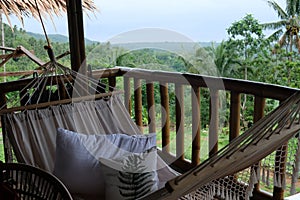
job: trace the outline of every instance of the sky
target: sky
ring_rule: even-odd
[[[131,40],[135,38],[138,40],[152,41],[161,40],[167,41],[182,40],[190,40],[196,42],[209,42],[213,41],[218,42],[227,39],[226,29],[234,22],[240,20],[248,14],[252,14],[260,23],[272,22],[278,20],[277,13],[271,8],[270,8],[265,0],[167,0],[94,0],[99,10],[94,14],[89,12],[84,15],[85,37],[91,40],[102,42],[112,41],[120,38],[125,35],[126,40]],[[52,22],[50,18],[45,20],[47,33],[68,35],[68,30],[66,14],[60,17],[54,17]],[[31,32],[42,33],[42,28],[38,21],[29,18],[25,18],[23,26],[16,18],[12,18],[12,24]],[[278,4],[285,8],[285,0],[277,0]],[[154,34],[153,30],[159,31]],[[159,34],[159,38],[154,36]]]

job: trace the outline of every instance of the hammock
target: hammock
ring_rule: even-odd
[[[46,66],[41,76],[35,75],[26,87],[19,92],[23,95],[19,98],[20,106],[17,101],[7,109],[8,103],[4,105],[0,111],[9,140],[12,144],[15,155],[18,161],[38,167],[48,171],[53,171],[55,152],[55,141],[57,128],[62,128],[86,134],[93,133],[104,133],[108,134],[113,133],[141,134],[138,128],[131,119],[123,104],[118,91],[112,92],[114,88],[104,86],[98,81],[75,72],[54,61]],[[17,96],[10,99],[18,99]]]
[[[54,59],[46,66],[41,76],[34,76],[27,86],[20,93],[20,99],[21,105],[16,104],[9,108],[5,104],[0,111],[5,126],[4,131],[12,145],[17,161],[29,164],[39,167],[48,171],[53,171],[54,167],[56,145],[55,140],[58,127],[85,134],[98,133],[110,134],[115,133],[122,133],[134,135],[141,134],[138,128],[131,119],[124,106],[121,97],[115,92],[115,88],[109,87],[93,78],[79,74],[59,64]],[[224,190],[228,182],[238,183],[237,179],[234,174],[238,173],[256,163],[271,153],[296,135],[300,128],[298,115],[300,108],[299,104],[300,94],[296,93],[279,107],[225,147],[208,160],[188,172],[169,181],[164,187],[149,195],[145,199],[174,199],[178,198],[187,199],[191,198],[204,199],[211,199],[215,196],[220,196],[229,199],[238,199],[242,197],[247,200],[251,195],[254,184],[259,181],[259,166],[250,167],[249,184],[242,189],[245,194],[231,194],[234,189]],[[280,176],[275,178],[280,181]]]
[[[299,116],[300,106],[300,94],[298,91],[276,109],[256,123],[244,133],[203,163],[184,174],[169,181],[164,188],[148,196],[148,199],[175,199],[185,195],[185,198],[213,199],[215,195],[228,199],[239,199],[241,194],[232,194],[233,189],[225,194],[221,192],[220,185],[226,186],[231,181],[235,179],[234,174],[238,173],[256,163],[267,156],[294,137],[299,134],[300,126],[300,120]],[[259,166],[254,166],[251,171],[250,186],[246,189],[248,193],[241,198],[249,199],[254,185],[259,180],[260,172]],[[274,181],[275,185],[282,186],[279,182],[283,183],[283,179],[282,174],[275,174]]]
[[[34,74],[32,79],[28,79],[28,84],[18,93],[9,94],[14,96],[9,98],[16,101],[5,103],[0,110],[5,144],[9,161],[15,159],[19,162],[34,166],[54,173],[63,179],[66,173],[61,173],[57,164],[60,159],[57,151],[66,145],[57,146],[58,136],[57,131],[62,129],[78,133],[78,135],[93,135],[89,138],[97,137],[94,135],[122,134],[135,136],[130,139],[139,141],[139,138],[143,138],[139,129],[132,120],[124,106],[122,98],[119,91],[114,87],[104,84],[100,81],[73,71],[58,63],[52,58],[50,62],[42,66],[43,72],[40,74]],[[155,179],[159,178],[158,187],[163,186],[167,180],[174,177],[179,174],[168,167],[166,163],[158,156],[157,159],[157,171],[161,171],[161,176],[156,175]],[[151,144],[156,146],[156,140],[146,138]],[[102,151],[97,154],[109,154],[109,152]],[[126,136],[121,136],[120,141],[126,140]],[[115,154],[120,154],[118,148]],[[78,152],[79,147],[74,152],[74,154]],[[80,168],[80,163],[75,167]],[[83,148],[84,151],[89,145]],[[90,152],[95,151],[90,148]],[[81,187],[85,186],[81,182]],[[74,190],[70,192],[77,193]]]

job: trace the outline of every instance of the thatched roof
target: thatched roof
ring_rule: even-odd
[[[35,17],[33,18],[39,19],[39,15],[38,10],[39,10],[42,16],[44,17],[56,15],[58,16],[60,15],[67,10],[66,0],[12,0],[0,0],[0,8],[5,15],[8,20],[10,24],[9,17],[11,14],[15,15],[22,21],[24,16]],[[95,5],[93,0],[82,0],[82,3],[85,10],[94,11],[97,9]],[[38,5],[38,9],[37,10],[36,1]]]

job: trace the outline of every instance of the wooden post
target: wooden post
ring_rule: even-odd
[[[155,114],[155,107],[154,90],[154,86],[152,82],[148,82],[146,83],[147,95],[147,103],[148,117],[149,133],[156,133],[156,129]]]
[[[86,74],[87,68],[86,70],[85,53],[85,48],[84,33],[83,22],[82,1],[80,0],[67,0],[67,7],[68,21],[69,37],[69,41],[71,57],[71,65],[73,70],[79,72],[79,69],[82,74]]]
[[[183,85],[175,84],[175,88],[176,108],[176,157],[181,160],[184,160],[184,98]]]
[[[68,21],[69,37],[69,41],[71,61],[71,69],[85,76],[87,75],[87,68],[86,63],[84,35],[83,21],[82,4],[82,0],[67,0],[67,7]],[[81,85],[81,89],[78,89],[79,93],[78,95],[80,96],[84,96],[88,95],[88,83],[86,80],[82,80],[76,79],[74,87],[79,87],[75,85]],[[73,98],[77,96],[73,94]]]
[[[254,123],[260,120],[264,115],[265,102],[265,98],[259,97],[260,96],[255,96],[254,103],[254,114],[253,123]],[[258,181],[258,183],[254,185],[254,192],[259,192],[260,188],[260,184]],[[260,162],[256,165],[260,166]],[[254,170],[257,170],[255,167]]]
[[[286,163],[287,156],[288,150],[288,141],[281,146],[281,147],[276,150],[274,168],[275,166],[274,172],[275,170],[274,177],[274,178],[278,177],[277,178],[276,182],[281,181],[281,183],[278,183],[279,186],[274,186],[273,191],[273,200],[283,200],[284,198],[284,193],[285,191],[283,187],[279,185],[284,182],[282,181],[285,179]],[[282,103],[281,101],[280,103]]]
[[[264,115],[265,102],[265,98],[260,97],[256,96],[255,95],[254,108],[254,119],[253,121],[254,123],[261,119]]]
[[[240,94],[235,92],[231,92],[230,103],[230,120],[229,129],[230,127],[229,134],[229,141],[231,141],[239,135],[240,129],[240,114],[241,100],[241,96]]]
[[[115,77],[110,77],[108,78],[109,86],[109,90],[110,92],[114,91],[114,90],[116,86],[117,80],[116,82],[116,77],[114,76]]]
[[[12,160],[12,155],[9,143],[7,134],[5,120],[6,122],[5,116],[1,116],[1,120],[2,134],[4,153],[5,163],[13,161]],[[1,91],[0,96],[0,107],[8,108],[7,107],[6,103],[7,101],[5,93],[2,93]]]
[[[165,153],[169,153],[170,151],[170,120],[169,113],[170,115],[169,108],[169,99],[168,88],[168,84],[166,83],[160,83],[161,104],[161,106],[164,111],[162,110],[161,116],[162,120],[162,151]]]
[[[212,89],[211,91],[210,89],[210,116],[209,135],[209,155],[210,157],[215,153],[218,151],[218,137],[219,119],[219,113],[218,115],[219,107],[219,94],[218,90],[217,90]]]
[[[192,87],[192,131],[193,136],[192,149],[192,165],[195,166],[199,164],[200,164],[200,147],[201,149],[200,142],[200,133],[201,123],[200,100],[200,91],[199,87]]]
[[[124,77],[124,101],[125,101],[124,103],[127,110],[130,115],[131,115],[131,92],[130,87],[131,89],[130,78],[125,76]]]
[[[136,123],[139,127],[142,133],[143,131],[142,113],[142,96],[141,81],[140,79],[136,79],[135,77],[134,82],[134,99],[135,117],[135,121]]]

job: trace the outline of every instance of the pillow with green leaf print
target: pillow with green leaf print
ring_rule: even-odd
[[[157,154],[156,147],[154,147],[141,153],[129,153],[121,157],[113,159],[101,159],[101,161],[105,178],[105,199],[123,200],[124,199],[138,199],[144,197],[158,189],[157,162]]]

